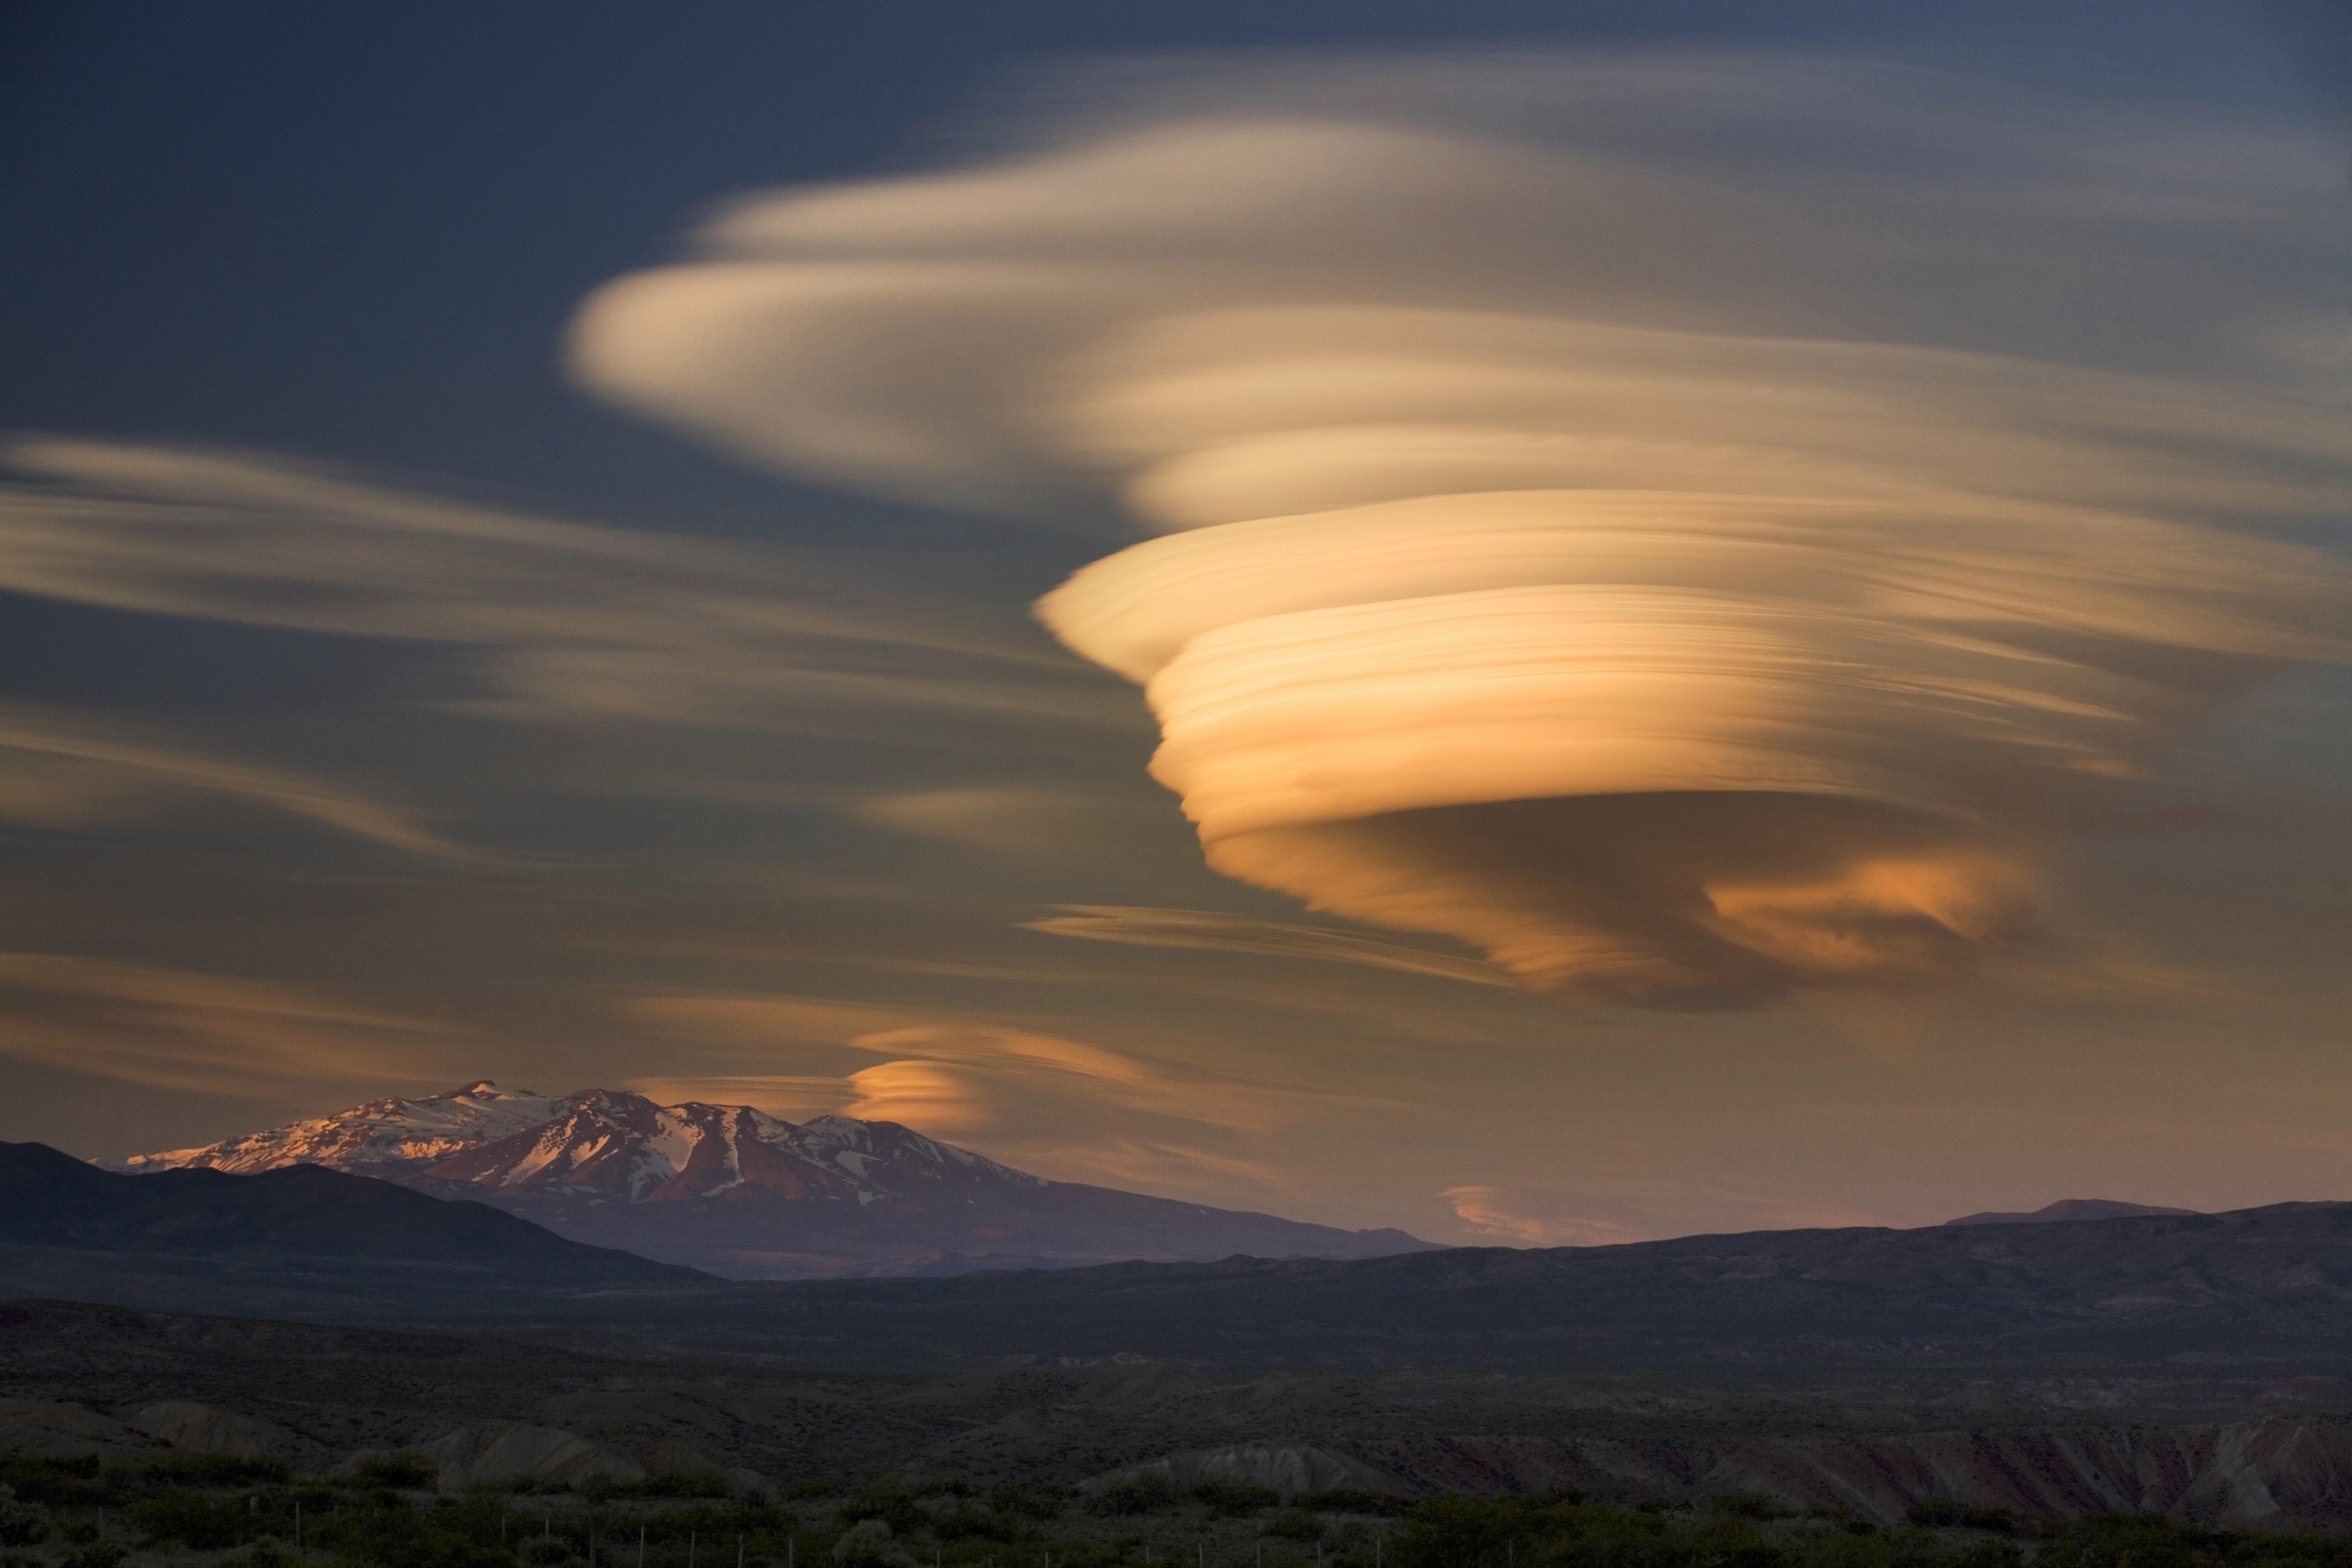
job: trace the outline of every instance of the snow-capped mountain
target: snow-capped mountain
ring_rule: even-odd
[[[1350,1231],[1035,1177],[893,1123],[826,1115],[798,1125],[748,1106],[660,1105],[634,1092],[594,1089],[552,1098],[479,1081],[423,1100],[389,1099],[210,1145],[101,1163],[133,1174],[201,1167],[243,1173],[309,1163],[398,1183],[436,1195],[489,1203],[573,1238],[740,1278],[961,1272],[981,1268],[1060,1266],[1126,1259],[1212,1259],[1232,1255],[1361,1257],[1427,1248],[1429,1245],[1397,1230]]]
[[[859,1201],[941,1196],[995,1183],[1043,1188],[1046,1181],[892,1124],[830,1115],[799,1125],[749,1107],[689,1103],[667,1107],[628,1091],[592,1089],[560,1098],[503,1089],[486,1080],[420,1100],[388,1099],[204,1147],[140,1155],[104,1164],[131,1173],[205,1167],[243,1173],[306,1163],[397,1181],[467,1184],[500,1191],[558,1187],[576,1195],[639,1202],[715,1196],[748,1186],[793,1201],[834,1196]]]
[[[485,1079],[423,1100],[384,1099],[367,1102],[331,1116],[302,1121],[205,1146],[98,1162],[102,1167],[132,1173],[205,1167],[242,1174],[302,1163],[381,1175],[387,1167],[420,1169],[442,1158],[519,1132],[536,1130],[562,1112],[570,1101],[504,1090]]]
[[[887,1198],[933,1197],[992,1183],[1043,1187],[1044,1179],[1007,1168],[965,1150],[935,1142],[893,1123],[871,1123],[833,1115],[797,1125],[750,1107],[689,1103],[665,1108],[634,1093],[592,1090],[555,1102],[557,1112],[540,1125],[439,1159],[426,1169],[432,1178],[509,1190],[540,1185],[640,1203],[718,1196],[749,1187],[793,1200],[848,1196],[863,1204]]]

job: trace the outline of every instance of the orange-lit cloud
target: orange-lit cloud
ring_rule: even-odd
[[[1675,1178],[1612,1176],[1580,1184],[1575,1190],[1546,1190],[1543,1182],[1456,1184],[1436,1194],[1450,1205],[1463,1228],[1473,1237],[1507,1245],[1535,1247],[1609,1246],[1678,1234],[1667,1214],[1696,1200],[1714,1205],[1730,1218],[1725,1229],[1797,1229],[1889,1224],[1885,1215],[1856,1211],[1852,1205],[1808,1204],[1729,1188],[1695,1173]]]
[[[1064,913],[1024,923],[1024,928],[1051,934],[1135,945],[1195,949],[1328,960],[1495,985],[1511,984],[1507,971],[1475,960],[1369,939],[1331,928],[1202,911],[1121,906],[1066,905]]]
[[[797,1042],[839,1044],[884,1060],[835,1077],[755,1072],[637,1079],[632,1086],[660,1100],[748,1102],[795,1121],[829,1112],[900,1123],[1054,1177],[1171,1191],[1276,1184],[1264,1141],[1344,1098],[1175,1066],[1038,1031],[993,1024],[898,1023],[879,1029],[859,1027],[888,1016],[888,1010],[799,998],[667,998],[640,1000],[631,1011],[717,1045],[772,1052]]]
[[[580,374],[612,397],[796,471],[917,500],[1082,524],[1121,509],[1154,538],[1080,572],[1038,607],[1065,644],[1140,684],[1164,735],[1151,772],[1179,795],[1217,870],[1363,923],[1463,939],[1524,984],[1606,1003],[1744,1005],[1810,989],[1927,985],[2033,948],[2050,919],[2053,852],[2213,711],[2284,668],[2338,657],[2343,582],[2325,554],[2252,531],[2334,516],[2352,489],[2352,430],[2309,364],[2274,353],[2279,323],[2325,308],[2312,279],[2214,240],[2231,224],[2313,256],[2352,256],[2331,158],[2309,136],[2044,102],[1892,67],[1625,60],[1296,72],[989,166],[746,200],[706,232],[709,258],[620,280],[588,302],[574,333]]]
[[[347,1006],[300,986],[239,977],[190,973],[55,953],[0,952],[0,1054],[50,1068],[172,1089],[203,1093],[278,1093],[355,1081],[415,1080],[450,1073],[463,1055],[433,1024]]]
[[[1518,1212],[1514,1199],[1501,1188],[1485,1185],[1456,1185],[1440,1193],[1466,1229],[1477,1236],[1510,1244],[1538,1247],[1612,1245],[1643,1238],[1633,1227],[1604,1220],[1567,1217],[1538,1217]]]

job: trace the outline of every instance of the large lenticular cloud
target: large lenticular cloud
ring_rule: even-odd
[[[2285,667],[2335,655],[2336,576],[2323,554],[2286,540],[2341,510],[2351,464],[2339,353],[2352,324],[2327,289],[2347,252],[2338,158],[2291,130],[2034,101],[1916,71],[1788,61],[1619,61],[1273,73],[993,166],[754,198],[711,226],[707,259],[620,280],[589,303],[576,338],[582,374],[607,395],[801,473],[933,503],[1084,524],[1120,511],[1155,535],[1078,573],[1039,607],[1065,644],[1140,684],[1165,732],[1152,772],[1180,795],[1218,870],[1359,921],[1464,939],[1529,984],[1605,1001],[1726,1006],[1820,984],[1906,984],[1955,974],[2037,931],[2053,849],[2112,805],[2193,722]]]

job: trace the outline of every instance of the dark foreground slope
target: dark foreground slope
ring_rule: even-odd
[[[1154,1471],[1188,1489],[1208,1478],[1294,1491],[1336,1486],[1410,1494],[1578,1489],[1620,1501],[1764,1494],[1794,1508],[1835,1508],[1890,1524],[1929,1498],[2059,1520],[2085,1513],[2162,1511],[2179,1518],[2266,1527],[2352,1523],[2352,1423],[2342,1419],[2352,1381],[2339,1378],[1919,1373],[1563,1375],[1277,1373],[1251,1377],[1184,1365],[1008,1370],[932,1378],[823,1375],[753,1363],[595,1354],[500,1338],[203,1318],[48,1302],[0,1305],[0,1446],[98,1454],[138,1463],[163,1448],[277,1458],[301,1473],[333,1474],[366,1451],[437,1455],[448,1486],[530,1484],[535,1510],[592,1458],[618,1470],[754,1469],[770,1490],[812,1480],[848,1486],[895,1477],[1083,1487]],[[1247,1518],[1216,1560],[1244,1563],[1264,1521]],[[1161,1519],[1187,1547],[1210,1521]],[[1095,1522],[1114,1534],[1147,1522],[1123,1515]]]
[[[930,1368],[1014,1356],[1089,1359],[1126,1355],[1263,1368],[1549,1370],[1703,1365],[2352,1365],[2352,1204],[2293,1204],[2220,1215],[1893,1231],[1873,1228],[1741,1234],[1591,1248],[1460,1249],[1355,1261],[1231,1259],[1210,1265],[1118,1265],[1062,1272],[982,1274],[955,1279],[732,1286],[632,1302],[629,1321],[668,1341],[839,1366]],[[622,1321],[588,1303],[544,1317],[548,1325]]]
[[[709,1279],[697,1271],[574,1242],[479,1204],[443,1202],[389,1184],[305,1165],[246,1176],[196,1169],[146,1177],[109,1173],[39,1143],[0,1144],[0,1284],[11,1294],[67,1294],[109,1300],[197,1300],[247,1310],[298,1305],[315,1296],[326,1316],[338,1305],[373,1301],[372,1313],[486,1310],[511,1296],[692,1284]]]

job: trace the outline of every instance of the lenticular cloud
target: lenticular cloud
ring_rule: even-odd
[[[1810,986],[1930,982],[2031,939],[2044,920],[2053,851],[2134,785],[2196,721],[2288,666],[2336,656],[2336,578],[2296,531],[2342,508],[2352,462],[2336,365],[2305,349],[2352,329],[2326,289],[2347,248],[2332,153],[2289,129],[2033,102],[1926,73],[1786,61],[1612,62],[1294,72],[1181,94],[1047,150],[968,170],[751,198],[709,228],[708,258],[619,280],[589,302],[576,331],[580,373],[608,395],[797,472],[934,504],[1154,534],[1079,572],[1038,607],[1067,647],[1140,684],[1164,733],[1152,773],[1180,796],[1217,869],[1363,923],[1463,939],[1528,984],[1604,1001],[1730,1006]]]

